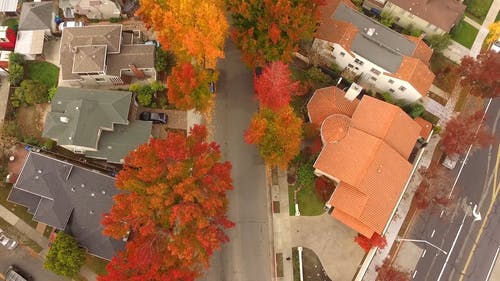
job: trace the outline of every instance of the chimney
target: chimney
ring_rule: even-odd
[[[143,71],[139,69],[133,64],[130,64],[128,65],[130,69],[131,69],[133,73],[134,71],[135,76],[140,79],[144,79],[145,77],[145,75]]]

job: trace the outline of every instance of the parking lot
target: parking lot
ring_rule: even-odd
[[[44,269],[42,260],[39,256],[23,246],[18,246],[15,250],[10,251],[5,248],[0,246],[0,273],[3,275],[10,265],[14,264],[24,271],[32,276],[34,281],[69,281],[70,279],[63,277],[57,275]]]

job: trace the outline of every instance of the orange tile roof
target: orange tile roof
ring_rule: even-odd
[[[435,76],[432,72],[427,65],[426,65],[420,60],[416,58],[404,56],[402,62],[397,72],[389,75],[409,82],[422,96],[427,96],[428,91],[431,86]]]
[[[428,65],[428,64],[433,53],[433,51],[423,40],[423,36],[419,37],[409,36],[411,35],[405,35],[408,39],[416,43],[416,47],[412,55],[414,57],[421,60],[423,62]]]
[[[407,159],[412,151],[421,129],[420,125],[415,122],[397,106],[390,104],[369,96],[364,96],[357,109],[352,117],[352,126],[383,140],[386,142],[406,159]]]
[[[323,40],[336,43],[342,46],[344,49],[349,50],[351,49],[351,45],[354,38],[358,32],[358,28],[354,24],[347,22],[336,20],[329,18],[324,18],[321,22],[316,32],[315,37]]]
[[[345,94],[346,93],[334,86],[330,87],[322,88],[315,91],[313,95],[307,105],[308,113],[310,122],[319,126],[320,126],[325,119],[330,115],[335,114],[343,114],[351,117],[360,101],[356,99],[352,101],[350,101],[345,98]]]
[[[433,128],[433,124],[428,121],[420,117],[418,117],[414,120],[421,126],[420,136],[425,139],[427,139],[429,136]]]
[[[345,115],[339,114],[334,114],[327,117],[323,122],[321,126],[321,132],[324,132],[321,134],[322,142],[325,143],[331,143],[339,141],[345,137],[348,133],[351,121],[351,119]]]
[[[333,216],[360,233],[370,238],[374,232],[382,233],[402,192],[412,167],[407,158],[417,139],[421,130],[420,125],[409,117],[400,108],[368,96],[364,96],[352,115],[351,125],[344,138],[334,142],[325,142],[323,148],[314,165],[316,169],[340,182],[330,200],[330,205],[334,207]],[[321,133],[324,140],[329,140],[329,132],[338,120],[335,115],[331,118],[326,118],[321,129]],[[308,107],[311,111],[315,106]]]

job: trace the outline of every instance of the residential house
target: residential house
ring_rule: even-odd
[[[51,36],[56,29],[55,17],[57,9],[53,1],[45,1],[41,2],[24,2],[22,5],[21,12],[19,20],[18,31],[44,30],[46,36]]]
[[[326,206],[330,208],[332,216],[356,231],[369,238],[375,233],[382,234],[403,192],[413,166],[408,160],[419,138],[422,130],[421,126],[398,107],[366,95],[359,100],[349,100],[343,91],[335,87],[329,87],[315,91],[307,106],[310,122],[320,126],[323,148],[314,164],[315,172],[318,176],[324,176],[336,182],[336,188]]]
[[[74,18],[74,14],[83,15],[90,19],[101,19],[120,18],[121,14],[121,7],[115,2],[111,0],[59,0],[59,6],[64,12],[65,18]]]
[[[137,44],[136,35],[127,31],[122,31],[122,25],[94,25],[82,27],[63,29],[60,48],[61,86],[91,86],[128,84],[133,79],[156,79],[155,62],[155,47],[151,45]]]
[[[59,87],[51,102],[51,110],[47,115],[42,136],[56,141],[60,147],[61,146],[75,153],[84,154],[88,157],[105,160],[112,163],[122,163],[125,156],[139,145],[146,143],[151,135],[152,121],[129,120],[129,114],[132,104],[132,93],[123,91],[99,90]]]
[[[434,75],[429,68],[428,63],[433,51],[419,38],[413,37],[400,34],[384,26],[354,9],[350,4],[340,0],[328,0],[327,5],[323,10],[323,15],[313,43],[313,49],[327,62],[336,64],[344,71],[344,75],[350,74],[362,87],[382,92],[388,92],[395,98],[411,104],[427,94],[434,79]]]
[[[452,27],[460,22],[466,8],[462,1],[452,0],[370,0],[365,0],[363,6],[368,9],[380,13],[380,11],[385,12],[393,16],[396,24],[405,28],[412,27],[423,31],[426,35],[440,35],[449,33]]]
[[[119,193],[115,186],[115,179],[96,171],[83,168],[73,164],[31,151],[28,155],[23,167],[7,199],[11,202],[27,207],[29,213],[33,215],[33,220],[66,232],[72,235],[81,246],[87,249],[90,254],[109,260],[114,256],[116,252],[124,249],[125,242],[102,235],[103,227],[101,223],[102,215],[109,212],[113,204],[113,196]]]

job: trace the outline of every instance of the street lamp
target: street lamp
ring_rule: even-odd
[[[398,237],[394,240],[399,241],[417,242],[418,242],[427,244],[431,246],[440,251],[446,255],[447,255],[447,252],[443,250],[437,246],[430,242],[426,240],[412,239],[407,239]]]

